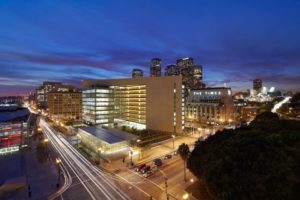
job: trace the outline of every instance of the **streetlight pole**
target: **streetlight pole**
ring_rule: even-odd
[[[49,151],[48,146],[48,142],[49,142],[48,138],[46,138],[42,141],[45,143],[46,148],[46,152],[47,160],[50,161]]]
[[[168,187],[168,183],[167,180],[168,182],[167,176],[164,176],[165,182],[165,189],[167,200],[169,200],[168,189],[167,191]]]
[[[133,151],[131,149],[130,152],[131,162],[131,166],[133,166],[133,157],[132,159],[133,155]]]
[[[173,133],[172,137],[173,143],[173,149],[175,149],[175,137],[176,137]]]
[[[137,148],[139,148],[139,159],[141,159],[141,154],[142,150],[140,145],[139,145],[141,141],[142,140],[138,139],[136,141],[137,146],[136,144]]]
[[[159,170],[160,174],[161,172],[164,177],[165,183],[165,187],[166,199],[169,200],[168,189],[168,179],[166,174],[161,170]]]
[[[100,166],[101,164],[101,154],[102,148],[100,146],[98,149],[99,163]]]
[[[59,187],[60,183],[60,179],[61,171],[60,167],[61,161],[59,158],[56,158],[56,161],[55,161],[57,165],[58,169],[58,183],[56,184],[57,188]]]

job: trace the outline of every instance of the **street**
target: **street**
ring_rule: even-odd
[[[94,200],[99,199],[107,200],[114,199],[119,200],[132,199],[133,194],[138,197],[143,196],[142,198],[145,199],[146,194],[139,194],[143,192],[130,192],[126,191],[126,195],[121,189],[124,185],[128,186],[129,185],[115,178],[111,174],[103,172],[93,165],[83,156],[70,144],[61,135],[57,134],[55,130],[50,127],[42,118],[40,121],[40,126],[42,130],[58,153],[61,159],[61,163],[69,172],[74,180],[71,186],[70,185],[71,190],[63,194],[64,199],[90,199]],[[74,193],[75,187],[76,189]]]
[[[186,193],[184,189],[197,179],[187,170],[187,182],[184,181],[183,162],[178,154],[177,156],[172,156],[172,158],[167,160],[163,160],[163,164],[158,170],[154,172],[154,174],[147,178],[144,177],[133,169],[122,170],[117,174],[125,178],[133,184],[139,187],[143,190],[148,193],[156,199],[166,199],[165,187],[166,182],[165,181],[165,175],[167,178],[168,192],[170,195],[170,199],[182,199],[182,196]],[[148,162],[145,164],[149,165],[154,166],[152,162]]]

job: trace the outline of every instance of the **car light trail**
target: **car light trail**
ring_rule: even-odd
[[[58,191],[53,194],[47,199],[52,200],[53,200],[57,198],[58,197],[70,187],[72,183],[72,178],[70,174],[67,170],[65,166],[64,165],[63,163],[61,166],[61,168],[65,178],[64,184]]]
[[[292,97],[285,97],[283,100],[276,104],[274,106],[271,111],[271,112],[276,113],[279,108],[285,103],[287,103],[290,99]]]
[[[61,157],[63,161],[71,170],[75,175],[86,190],[91,198],[91,199],[95,200],[99,199],[108,200],[117,200],[121,199],[126,200],[130,199],[127,195],[118,189],[114,184],[106,175],[106,174],[93,165],[82,155],[63,137],[59,135],[57,135],[55,130],[50,127],[42,118],[40,121],[40,127],[51,143],[56,151],[58,152]]]

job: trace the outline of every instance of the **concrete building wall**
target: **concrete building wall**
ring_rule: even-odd
[[[146,129],[162,131],[173,133],[174,129],[174,118],[176,122],[175,126],[175,130],[178,134],[182,132],[182,114],[183,110],[182,101],[182,80],[181,76],[172,76],[168,77],[140,77],[132,79],[119,79],[97,80],[83,80],[83,87],[86,88],[109,86],[129,86],[146,85]]]
[[[227,124],[233,122],[235,118],[235,113],[234,106],[231,89],[229,88],[204,88],[206,89],[192,90],[187,100],[186,107],[186,113],[187,121],[191,122],[188,124],[194,123],[194,125],[221,124]]]

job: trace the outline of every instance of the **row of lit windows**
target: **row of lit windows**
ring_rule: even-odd
[[[223,93],[220,91],[194,91],[193,94],[198,96],[201,95],[220,95]],[[229,95],[231,95],[231,91],[229,88],[227,91],[227,95],[231,96]]]
[[[88,90],[84,90],[83,92],[84,94],[93,93],[107,93],[105,94],[109,93],[112,93],[112,90],[106,89],[90,89]]]

